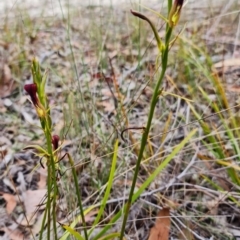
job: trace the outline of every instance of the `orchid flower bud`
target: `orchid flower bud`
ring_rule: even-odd
[[[143,14],[140,13],[136,11],[131,10],[131,13],[135,16],[148,22],[150,26],[151,27],[154,34],[155,38],[156,39],[159,50],[161,52],[163,51],[165,47],[160,38],[157,30],[155,26],[150,19]]]
[[[172,28],[176,26],[179,20],[181,11],[183,4],[184,0],[175,0],[169,13],[168,19],[169,23],[169,26]]]

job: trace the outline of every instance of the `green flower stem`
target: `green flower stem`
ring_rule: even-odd
[[[48,151],[50,158],[49,156],[50,163],[48,166],[48,198],[47,202],[48,212],[48,219],[50,222],[48,221],[48,225],[50,225],[51,219],[51,200],[53,201],[52,204],[52,218],[54,234],[56,240],[58,239],[57,234],[57,228],[56,223],[57,225],[56,212],[56,199],[58,194],[57,183],[57,179],[56,173],[57,175],[54,158],[52,145],[51,138],[51,132],[49,128],[49,126],[47,123],[47,131],[45,135],[46,135]],[[52,185],[53,187],[53,195],[51,195]],[[48,238],[49,240],[52,238]],[[50,232],[49,230],[48,234]]]
[[[124,236],[124,232],[128,217],[128,216],[132,202],[132,200],[136,183],[140,166],[147,141],[150,130],[153,117],[155,109],[155,107],[158,101],[160,91],[159,90],[166,72],[168,60],[169,45],[172,31],[172,27],[171,29],[167,24],[167,29],[165,41],[165,47],[162,52],[162,70],[156,85],[154,91],[151,101],[150,109],[148,117],[147,125],[144,132],[142,136],[140,149],[133,178],[128,200],[126,204],[126,209],[124,213],[123,221],[119,239],[122,240]]]
[[[172,6],[172,0],[168,0],[168,13],[170,13]]]
[[[83,228],[85,239],[86,240],[88,240],[88,235],[86,227],[86,223],[85,218],[84,211],[82,203],[81,196],[80,192],[79,187],[77,176],[76,170],[74,164],[74,163],[70,155],[71,154],[68,154],[68,158],[71,166],[74,180],[74,185],[75,183],[76,190],[78,201],[78,205],[80,209],[81,219],[82,217]]]
[[[47,190],[47,199],[46,208],[43,219],[39,238],[41,240],[42,238],[43,233],[46,221],[46,217],[47,219],[47,239],[50,240],[52,239],[51,234],[51,221],[53,224],[54,238],[56,240],[58,239],[57,235],[57,231],[56,206],[56,199],[58,194],[57,183],[56,168],[54,158],[52,143],[51,138],[51,125],[48,120],[48,116],[45,119],[45,124],[46,128],[44,130],[45,137],[47,141],[47,148],[49,156],[48,159],[48,172],[47,185],[48,183]]]
[[[25,88],[32,94],[32,95],[37,102],[37,106],[35,106],[38,114],[39,118],[45,137],[47,144],[47,155],[46,153],[48,173],[47,180],[47,200],[46,207],[41,227],[39,239],[42,239],[45,226],[47,219],[47,239],[49,240],[53,239],[51,236],[51,222],[53,225],[53,231],[54,239],[56,240],[58,239],[57,234],[57,229],[56,206],[56,202],[58,194],[57,179],[58,170],[56,166],[54,154],[54,150],[52,144],[52,124],[49,105],[46,95],[45,90],[45,86],[47,78],[46,74],[42,75],[38,61],[35,58],[32,63],[32,72],[34,83],[38,87],[29,86]],[[38,90],[37,91],[38,98],[34,91]],[[37,111],[40,109],[42,111]]]

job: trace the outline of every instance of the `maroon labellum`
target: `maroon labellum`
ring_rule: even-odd
[[[26,84],[24,87],[25,91],[30,95],[31,100],[35,107],[38,107],[39,103],[39,101],[37,95],[37,85],[35,84]]]
[[[60,139],[58,135],[53,135],[52,138],[52,142],[54,150],[58,149],[59,145],[59,141]]]

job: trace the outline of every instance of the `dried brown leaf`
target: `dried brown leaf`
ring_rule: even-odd
[[[171,225],[170,216],[170,209],[168,208],[163,208],[163,209],[159,211],[155,225],[151,228],[150,233],[148,240],[167,240],[169,239],[170,223]]]
[[[8,214],[11,214],[14,209],[16,206],[17,202],[15,196],[11,194],[5,193],[2,195],[5,200],[7,204],[6,209]]]
[[[110,101],[109,100],[107,101],[98,102],[95,104],[99,107],[105,108],[104,109],[104,111],[107,112],[111,112],[115,110],[114,104]]]
[[[9,238],[7,239],[15,240],[24,239],[24,237],[22,233],[21,234],[20,230],[16,229],[12,230],[14,229],[10,229],[6,227],[2,228],[4,229],[0,229],[5,232]]]
[[[16,87],[12,79],[11,72],[11,71],[8,65],[4,63],[0,63],[0,97],[5,97],[11,94],[11,93],[14,89]]]
[[[218,62],[213,65],[215,68],[229,67],[236,66],[240,66],[240,59],[238,58],[232,58],[230,59],[226,59],[223,61]]]
[[[233,58],[229,59],[226,59],[222,61],[218,62],[213,65],[212,70],[214,72],[216,72],[221,75],[222,74],[226,72],[232,68],[239,68],[240,64],[240,59],[238,58]]]
[[[238,93],[240,93],[240,87],[235,85],[236,86],[228,86],[227,89],[229,92]]]
[[[40,189],[38,190],[30,190],[26,191],[26,194],[23,200],[24,205],[26,212],[26,214],[28,221],[24,218],[24,219],[21,223],[21,224],[26,226],[35,222],[35,218],[38,216],[35,213],[38,208],[39,203],[41,203],[42,199],[45,197],[46,193],[46,189]]]
[[[42,167],[39,169],[40,177],[38,184],[38,189],[45,189],[46,187],[47,175],[47,171],[46,167],[44,170]]]

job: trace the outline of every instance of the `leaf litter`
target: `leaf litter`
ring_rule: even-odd
[[[14,18],[8,25],[10,32],[15,23],[17,27],[10,36],[0,39],[2,50],[7,56],[1,63],[1,79],[0,96],[3,103],[0,107],[5,116],[1,117],[0,130],[4,138],[1,144],[1,196],[3,200],[1,216],[5,220],[0,225],[2,231],[12,239],[20,239],[23,235],[30,236],[32,230],[37,234],[39,222],[42,216],[41,208],[35,215],[30,228],[22,228],[20,223],[27,224],[22,212],[31,213],[44,196],[46,175],[40,167],[33,171],[34,167],[39,166],[39,158],[30,152],[21,152],[25,145],[43,143],[42,134],[38,128],[39,124],[35,114],[25,96],[21,86],[31,81],[30,62],[34,55],[38,57],[44,69],[49,71],[48,91],[56,131],[61,131],[63,137],[69,126],[75,130],[69,130],[70,141],[63,148],[63,153],[70,151],[76,159],[77,163],[87,167],[80,170],[80,183],[85,201],[92,205],[99,200],[96,196],[96,182],[92,181],[94,177],[103,183],[108,175],[109,163],[107,155],[111,148],[110,133],[121,132],[126,126],[126,120],[121,112],[121,106],[127,111],[129,126],[141,127],[145,125],[154,77],[155,59],[157,53],[154,43],[148,40],[153,36],[144,28],[147,42],[140,42],[144,47],[139,54],[143,57],[139,62],[137,44],[133,39],[137,37],[135,21],[129,17],[129,12],[124,9],[113,9],[97,7],[92,9],[81,9],[80,14],[75,12],[70,24],[71,32],[67,34],[67,27],[60,18],[31,18],[32,24],[39,27],[36,32],[28,32],[28,26],[16,24]],[[234,196],[238,199],[236,186],[228,182],[225,172],[213,163],[214,158],[204,146],[197,148],[197,142],[189,145],[150,186],[148,190],[133,207],[126,232],[133,239],[160,239],[178,238],[183,239],[210,239],[213,235],[220,239],[225,239],[233,235],[239,235],[238,221],[240,214],[239,208],[220,193],[212,188],[208,181],[202,180],[201,175],[209,176],[228,192],[233,191]],[[186,130],[180,126],[185,124],[183,117],[188,110],[187,104],[170,94],[160,99],[154,122],[151,143],[153,149],[157,154],[161,143],[161,157],[150,158],[148,164],[144,163],[140,172],[137,187],[141,184],[146,177],[173,148],[186,135]],[[126,176],[120,174],[111,193],[112,198],[106,209],[106,218],[102,222],[107,225],[108,217],[119,209],[127,194],[131,183],[131,171],[127,171]],[[234,81],[238,76],[238,65],[230,59],[215,63],[215,68],[220,69],[225,76],[227,89],[230,95],[238,92],[238,82]],[[136,156],[129,146],[132,143],[128,138],[127,143],[121,141],[119,157],[119,172],[124,172],[135,165]],[[164,87],[166,92],[189,98],[189,87],[181,81],[174,83],[166,81]],[[72,214],[66,206],[75,202],[69,202],[63,187],[62,198],[58,203],[60,208],[58,217],[60,222],[69,224],[68,217]],[[165,128],[170,110],[173,117],[170,122],[177,130],[166,135],[162,144],[162,137],[157,135]],[[158,205],[164,205],[161,195],[166,199],[178,202],[178,207],[173,209],[173,220],[169,214],[171,205],[159,211]],[[177,178],[193,158],[195,151],[199,152],[198,158],[187,173],[177,182]],[[77,74],[73,69],[71,49],[67,40],[71,36],[71,43],[76,63]],[[174,80],[179,71],[176,63],[175,72],[169,71],[168,75]],[[205,102],[206,106],[198,106],[206,115],[212,112]],[[212,55],[220,53],[212,49],[216,46],[210,42],[208,48]],[[138,131],[131,131],[133,138],[139,140],[140,135]],[[211,93],[213,87],[203,82],[204,87]],[[107,18],[112,10],[117,18]],[[99,16],[99,22],[93,20],[88,16]],[[115,232],[120,231],[117,224],[111,231]],[[230,98],[233,106],[238,97]],[[21,43],[16,43],[15,36],[21,39]],[[90,158],[92,165],[84,165]],[[13,228],[4,227],[7,222]],[[113,85],[114,77],[118,85]],[[76,78],[82,79],[79,84]],[[199,155],[205,152],[206,157]],[[118,106],[114,103],[116,98]],[[182,233],[178,228],[183,228]],[[81,133],[80,139],[77,133]],[[33,196],[37,196],[32,202]],[[223,65],[228,69],[223,69]]]

